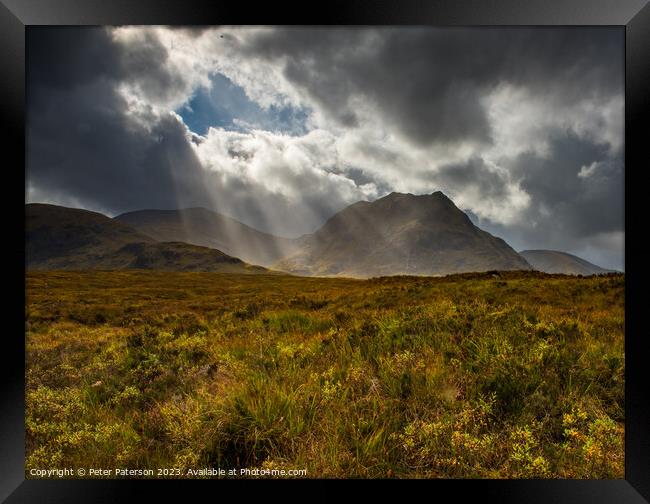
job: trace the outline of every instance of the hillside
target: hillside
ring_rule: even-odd
[[[440,191],[429,195],[415,196],[411,194],[394,193],[373,202],[357,202],[331,217],[315,234],[305,236],[298,251],[276,264],[274,268],[304,275],[366,277],[401,274],[416,275],[439,275],[462,272],[496,270],[529,270],[531,266],[504,241],[480,229]]]
[[[547,250],[526,250],[519,252],[529,263],[536,270],[548,273],[559,273],[575,275],[590,275],[608,273],[613,271],[593,264],[581,258],[574,255],[559,251]]]
[[[266,268],[251,265],[218,250],[177,242],[159,242],[123,224],[100,213],[45,204],[27,204],[26,209],[26,266],[30,269],[68,269],[72,270],[91,269],[155,269],[181,271],[204,271],[238,273],[270,273]]]
[[[197,478],[187,470],[208,467],[279,469],[304,469],[309,478],[514,478],[611,479],[624,477],[625,395],[625,275],[615,274],[582,278],[533,272],[476,273],[441,277],[394,277],[369,280],[259,275],[238,275],[130,270],[126,271],[28,272],[26,278],[25,473],[42,467],[43,460],[57,460],[62,467],[120,467],[151,469],[180,468],[180,478]]]
[[[268,266],[295,250],[297,241],[261,232],[238,221],[204,208],[189,208],[180,210],[143,210],[125,213],[115,217],[116,221],[123,223],[158,241],[178,241],[217,249],[231,255],[252,263]]]

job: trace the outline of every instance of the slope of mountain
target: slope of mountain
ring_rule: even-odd
[[[440,191],[427,195],[415,196],[411,194],[394,193],[373,202],[358,202],[337,213],[313,234],[303,237],[299,250],[276,264],[275,268],[299,274],[308,275],[364,277],[401,274],[420,275],[436,275],[460,272],[498,270],[530,270],[531,266],[504,241],[480,229]]]
[[[272,273],[266,269],[259,266],[253,266],[217,250],[178,242],[162,243],[100,213],[45,204],[27,204],[26,209],[26,266],[31,269],[154,269],[184,271],[211,271],[241,273]]]
[[[298,241],[280,237],[259,231],[231,218],[203,208],[190,208],[180,210],[144,210],[125,213],[115,217],[116,221],[123,223],[158,241],[179,241],[217,249],[252,263],[268,266],[297,249]]]
[[[524,257],[532,267],[536,270],[548,273],[559,273],[575,275],[590,275],[613,272],[615,270],[610,270],[600,267],[574,255],[563,252],[550,250],[525,250],[520,252],[520,255]]]

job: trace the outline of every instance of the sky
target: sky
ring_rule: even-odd
[[[207,207],[259,229],[289,238],[314,231],[336,212],[358,200],[371,201],[395,191],[416,194],[443,191],[483,229],[506,240],[515,250],[543,248],[570,252],[604,267],[624,270],[624,33],[621,27],[348,27],[198,27],[129,26],[125,27],[29,27],[27,31],[27,143],[26,200],[95,210],[113,216],[133,209]]]

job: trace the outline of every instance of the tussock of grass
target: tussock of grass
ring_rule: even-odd
[[[399,277],[359,280],[146,271],[142,272],[28,272],[27,280],[27,469],[64,466],[153,468],[248,467],[307,469],[310,477],[623,478],[624,370],[624,275],[581,278],[531,273],[468,274],[442,278]]]

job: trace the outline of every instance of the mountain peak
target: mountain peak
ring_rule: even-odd
[[[379,199],[382,199],[393,200],[406,198],[415,196],[411,193],[403,193],[394,191],[390,193],[382,198]]]
[[[445,194],[442,191],[438,190],[433,192],[428,196],[432,197],[436,197],[442,199],[451,201],[451,199]]]
[[[437,190],[429,194],[420,194],[416,195],[412,193],[405,193],[394,191],[379,199],[393,200],[402,199],[423,199],[432,198],[441,199],[447,201],[451,201],[451,199],[441,191]]]
[[[415,194],[394,192],[364,205],[354,204],[338,212],[313,234],[304,239],[299,250],[279,263],[279,269],[304,274],[331,276],[335,275],[364,277],[399,274],[432,275],[471,271],[530,269],[528,263],[503,241],[477,228],[465,213],[440,191],[429,194]]]

